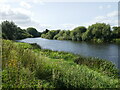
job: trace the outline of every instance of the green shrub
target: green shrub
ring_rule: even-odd
[[[105,60],[97,58],[91,58],[93,57],[88,58],[82,57],[83,56],[80,57],[75,59],[74,62],[80,65],[85,65],[91,68],[92,69],[96,70],[106,75],[113,77],[118,77],[118,70],[114,64],[112,62]]]
[[[2,76],[3,80],[2,82],[3,88],[24,88],[39,87],[39,88],[41,87],[40,80],[38,79],[36,79],[35,74],[36,68],[38,64],[37,64],[38,62],[37,61],[39,60],[39,67],[42,67],[42,58],[35,54],[29,49],[24,49],[27,47],[22,44],[24,43],[21,43],[17,44],[11,41],[7,40],[3,40],[2,49],[3,49],[2,54],[2,70],[3,68],[2,74],[3,74]],[[22,49],[22,45],[24,46]]]
[[[96,71],[92,70],[88,67],[84,65],[71,64],[66,61],[62,60],[63,61],[54,60],[54,63],[53,60],[49,60],[49,62],[47,59],[46,63],[47,61],[46,65],[47,64],[52,68],[50,68],[52,72],[52,77],[51,81],[53,81],[53,82],[56,87],[63,88],[117,88],[119,84],[118,83],[118,79],[114,79],[110,77],[109,77],[106,75],[104,75]]]
[[[119,44],[120,44],[120,39],[113,39],[113,42],[115,42]]]
[[[75,55],[71,53],[61,52],[48,50],[40,49],[36,46],[24,43],[18,43],[11,41],[7,40],[3,40],[2,49],[3,49],[2,54],[2,65],[3,71],[2,69],[3,88],[118,88],[119,83],[117,78],[115,77],[117,70],[111,62],[103,60],[96,58],[87,58],[77,55]]]

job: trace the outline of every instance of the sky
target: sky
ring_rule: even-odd
[[[37,29],[39,31],[44,31],[45,29],[54,30],[60,29],[65,30],[71,30],[78,26],[83,26],[87,27],[98,22],[99,23],[106,23],[111,25],[112,26],[117,26],[118,24],[118,2],[115,0],[117,2],[95,2],[95,0],[91,2],[89,2],[86,0],[84,2],[76,0],[72,1],[74,0],[65,1],[67,0],[61,1],[50,0],[49,2],[44,0],[22,0],[0,0],[0,22],[4,21],[5,20],[12,21],[22,28],[33,27]],[[109,1],[111,0],[107,0]]]

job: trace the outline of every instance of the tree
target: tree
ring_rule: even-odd
[[[47,33],[41,35],[41,37],[49,39],[54,39],[54,36],[58,34],[60,30],[50,30],[52,31],[48,31]]]
[[[22,29],[16,25],[15,24],[14,22],[4,21],[1,23],[2,33],[2,38],[12,40],[21,39],[29,37],[30,37],[32,36],[28,33],[27,32],[27,31]]]
[[[78,26],[80,27],[77,27],[71,31],[71,36],[73,41],[82,41],[82,34],[86,32],[87,29],[83,26]]]
[[[27,27],[27,32],[33,36],[34,37],[39,37],[40,35],[38,31],[34,28],[33,27],[29,27],[28,29]]]
[[[97,24],[92,24],[92,25],[88,27],[87,33],[89,33],[90,37],[89,35],[89,39],[93,39],[93,38],[105,40],[103,41],[109,41],[111,36],[111,32],[110,25],[109,24],[101,23],[95,23]]]
[[[14,22],[4,21],[1,23],[2,33],[2,37],[5,39],[15,40],[17,36],[17,24],[16,26]]]
[[[87,28],[89,29],[85,28],[87,27],[81,26],[75,28],[71,31],[67,30],[66,32],[66,30],[62,30],[56,33],[56,31],[54,30],[49,31],[47,30],[43,32],[47,32],[46,34],[42,34],[42,37],[50,39],[65,40],[80,41],[91,41],[100,43],[103,42],[110,42],[114,41],[112,42],[116,41],[117,38],[117,42],[120,41],[120,27],[113,27],[113,31],[112,31],[110,26],[109,24],[101,23],[95,23],[97,24],[92,24],[92,25]]]
[[[62,31],[58,31],[60,32],[54,36],[54,39],[63,40],[65,39],[63,36],[65,32],[65,30],[60,30]]]
[[[120,38],[120,27],[113,27],[112,36],[112,38]]]
[[[67,32],[66,30],[63,34],[64,39],[67,40],[71,40],[70,33],[69,29]]]
[[[82,34],[82,41],[90,41],[92,38],[91,30],[87,30],[86,32]]]
[[[17,32],[17,39],[25,39],[23,38],[34,37],[28,33],[27,32],[25,29],[20,29],[22,28],[18,27]]]
[[[85,28],[87,27],[81,26],[77,27],[73,30],[76,31],[78,33],[82,33],[86,32],[87,29]]]
[[[53,39],[55,35],[57,35],[59,32],[59,30],[52,30],[48,32],[47,35],[48,35],[48,39]]]
[[[49,30],[47,28],[46,30],[41,33],[44,34],[45,34],[49,32]]]

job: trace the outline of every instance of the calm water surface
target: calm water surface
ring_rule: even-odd
[[[97,44],[81,42],[77,42],[62,40],[51,40],[40,38],[26,38],[28,39],[19,40],[17,40],[21,42],[32,43],[36,43],[42,47],[44,49],[48,49],[60,51],[71,52],[77,54],[79,54],[85,56],[89,56],[98,57],[104,59],[110,60],[111,61],[118,66],[118,58],[120,55],[118,53],[119,50],[117,49],[120,49],[120,45],[112,44]]]

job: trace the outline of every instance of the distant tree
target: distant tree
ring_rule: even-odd
[[[80,27],[77,27],[71,31],[71,36],[73,41],[82,41],[82,34],[86,32],[87,28],[86,30],[86,27],[82,26],[78,26]]]
[[[71,40],[70,34],[70,30],[66,31],[65,31],[63,35],[64,39],[67,40]]]
[[[60,30],[50,30],[52,31],[48,31],[47,33],[41,35],[42,38],[53,39],[54,39],[54,36],[58,34]]]
[[[95,24],[94,24],[88,27],[88,29],[86,33],[87,36],[90,40],[94,38],[103,40],[104,41],[109,41],[111,36],[111,29],[109,24],[101,23],[97,23]],[[84,37],[85,37],[85,36],[84,35]]]
[[[22,29],[16,25],[15,24],[14,22],[4,21],[1,23],[2,33],[2,38],[11,40],[22,39],[29,37],[31,37],[31,35],[29,33],[28,34],[26,30]]]
[[[53,39],[55,35],[57,35],[59,32],[59,30],[52,30],[48,32],[47,35],[48,35],[48,39]]]
[[[86,27],[82,26],[80,26],[78,27],[74,28],[76,29],[72,29],[78,33],[82,33],[86,32],[87,28],[86,30]]]
[[[5,39],[15,40],[17,37],[17,28],[18,30],[17,26],[17,24],[16,26],[14,22],[4,21],[1,23],[2,33],[2,37]]]
[[[30,37],[34,37],[28,33],[25,29],[21,29],[19,26],[17,30],[18,31],[17,34],[17,39],[22,39]]]
[[[119,42],[120,40],[120,27],[113,27],[113,31],[112,31],[110,26],[109,24],[101,23],[95,23],[97,24],[93,24],[91,25],[87,28],[83,26],[81,26],[77,27],[70,31],[71,30],[58,30],[60,31],[53,30],[49,31],[47,28],[44,32],[43,30],[41,37],[49,39],[65,40],[80,41],[91,41],[100,43],[105,42]]]
[[[41,37],[42,33],[43,32],[38,32],[40,37]]]
[[[45,34],[49,32],[49,30],[47,28],[46,30],[41,33],[44,34]]]
[[[65,30],[60,30],[62,31],[58,31],[60,32],[54,36],[54,39],[62,40],[66,39],[64,37]]]
[[[46,38],[46,34],[41,34],[42,39],[43,38]]]
[[[92,35],[91,30],[87,30],[86,32],[82,34],[82,41],[90,41],[92,39]]]
[[[30,37],[32,36],[28,33],[27,32],[27,31],[22,29],[16,25],[15,24],[14,22],[4,21],[1,23],[2,33],[2,38],[12,40],[21,39],[29,37]]]
[[[38,31],[34,28],[33,27],[29,27],[28,29],[27,27],[27,32],[30,34],[34,37],[40,37],[40,35]]]
[[[120,38],[120,27],[113,27],[112,36],[112,38]]]

